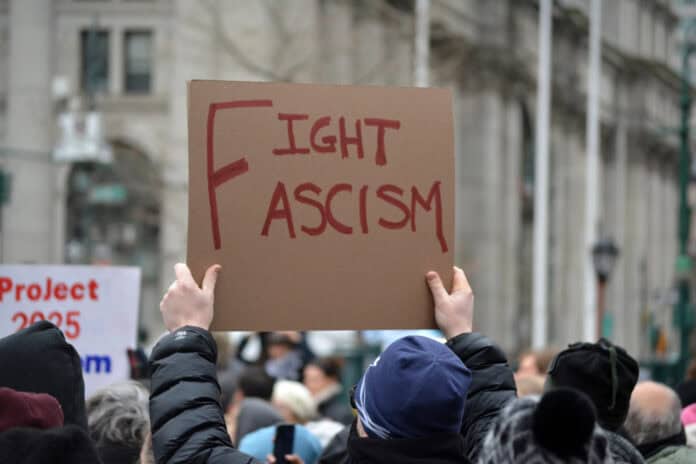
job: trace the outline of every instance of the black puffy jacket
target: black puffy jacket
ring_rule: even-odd
[[[216,378],[215,361],[217,356],[215,343],[210,333],[200,328],[184,327],[163,338],[154,349],[151,358],[152,379],[150,404],[153,450],[158,464],[172,463],[257,464],[257,462],[234,448],[226,430],[222,410],[219,403],[220,391]],[[472,382],[469,389],[462,431],[466,455],[471,462],[475,462],[484,438],[502,408],[515,397],[515,383],[504,353],[488,338],[477,333],[459,335],[448,341],[448,345],[462,360],[472,372]]]
[[[150,358],[152,376],[150,406],[153,450],[157,464],[193,463],[228,464],[259,464],[257,461],[234,448],[227,432],[220,402],[221,393],[216,376],[217,347],[211,335],[207,330],[188,326],[177,330],[163,338],[155,347]]]
[[[497,419],[498,415],[508,402],[516,398],[516,388],[512,371],[502,350],[489,338],[479,333],[470,333],[457,336],[449,340],[447,344],[472,372],[472,381],[467,396],[462,429],[466,454],[470,462],[477,462],[477,458],[485,437],[489,430]]]

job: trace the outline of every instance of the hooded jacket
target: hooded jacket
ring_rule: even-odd
[[[63,410],[65,425],[76,425],[87,432],[87,424],[83,375],[80,357],[72,345],[67,343],[61,331],[49,321],[41,321],[0,340],[0,364],[3,374],[0,378],[0,387],[8,387],[18,391],[36,393],[47,393],[57,399]]]
[[[0,463],[27,464],[99,464],[100,460],[94,444],[88,436],[84,396],[84,385],[80,359],[73,346],[66,342],[61,331],[48,321],[42,321],[0,340],[0,364],[3,368],[3,374],[0,378],[0,385],[17,391],[3,389],[0,398],[4,403],[0,409],[0,414],[4,414],[0,436]],[[28,395],[20,392],[38,393],[41,395]]]

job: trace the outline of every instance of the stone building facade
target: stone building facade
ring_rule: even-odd
[[[412,0],[187,1],[183,0],[0,0],[0,146],[3,168],[12,174],[12,197],[3,208],[0,241],[3,262],[109,262],[137,264],[145,268],[141,321],[153,337],[160,328],[157,300],[172,277],[171,265],[185,257],[187,206],[186,79],[277,80],[347,84],[410,85],[412,81],[414,28]],[[508,351],[516,351],[530,344],[531,273],[538,6],[534,0],[431,0],[431,84],[450,88],[454,96],[457,194],[456,262],[468,272],[477,296],[476,327],[496,337]],[[647,349],[643,341],[649,317],[667,327],[676,248],[678,140],[673,129],[679,121],[679,84],[674,33],[678,21],[668,1],[616,0],[604,2],[601,98],[601,233],[613,237],[622,252],[609,286],[608,307],[612,337],[636,354]],[[549,289],[549,343],[560,345],[581,338],[583,250],[585,123],[587,61],[587,0],[558,0],[554,12]],[[81,163],[55,163],[50,154],[57,140],[56,119],[67,103],[55,97],[56,78],[83,107],[92,102],[103,117],[106,136],[114,148],[115,167],[107,172]],[[129,209],[127,202],[93,205],[79,188],[84,179],[98,186],[101,178],[125,185],[130,199],[141,199],[147,208]],[[89,93],[95,98],[86,98],[85,81],[97,79]],[[85,215],[70,214],[73,208],[85,208]],[[102,64],[86,72],[90,59]],[[88,224],[80,223],[82,216],[95,218]],[[121,225],[103,227],[108,220]]]

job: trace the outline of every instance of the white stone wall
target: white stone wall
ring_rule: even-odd
[[[47,152],[53,145],[55,115],[49,92],[52,76],[67,76],[77,92],[80,66],[79,32],[97,21],[111,32],[110,91],[98,99],[109,137],[129,142],[153,160],[162,177],[161,279],[158,290],[163,292],[172,277],[172,264],[186,258],[188,165],[186,83],[187,79],[284,80],[311,82],[409,85],[412,80],[412,15],[379,1],[354,3],[346,0],[296,0],[292,2],[232,0],[212,3],[178,0],[81,2],[73,0],[53,0],[51,10],[37,0],[13,0],[7,10],[0,1],[0,146],[15,145]],[[500,71],[482,70],[472,65],[458,67],[433,59],[433,81],[454,91],[457,199],[455,261],[468,272],[477,295],[476,327],[497,339],[511,353],[529,344],[531,272],[529,225],[522,222],[522,104],[527,105],[534,120],[538,9],[523,2],[479,0],[433,0],[432,23],[473,47],[494,47],[515,53],[520,76],[530,76],[530,83],[515,81]],[[606,53],[602,75],[603,226],[622,248],[617,269],[608,287],[608,309],[614,316],[614,338],[636,354],[643,345],[641,312],[657,309],[650,295],[665,294],[673,283],[673,266],[676,249],[676,217],[675,139],[655,134],[659,128],[673,126],[678,120],[678,93],[668,82],[626,74],[616,56],[623,53],[661,63],[667,61],[671,43],[670,22],[663,8],[641,0],[614,0],[604,3]],[[560,346],[579,339],[582,315],[583,222],[585,178],[584,100],[587,63],[586,43],[569,23],[556,21],[554,36],[554,88],[552,118],[549,284],[549,342]],[[25,159],[12,167],[16,173],[14,194],[31,200],[5,208],[3,241],[10,252],[2,261],[58,261],[62,255],[59,212],[61,174],[49,164],[38,170],[42,186],[35,189],[25,176],[29,165]],[[153,92],[148,96],[123,95],[123,31],[133,28],[153,29],[155,55]],[[156,335],[161,326],[154,296],[143,308],[142,322]],[[586,11],[587,0],[564,0],[558,4]]]

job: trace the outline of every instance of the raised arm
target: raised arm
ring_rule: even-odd
[[[153,449],[157,464],[191,463],[232,464],[252,464],[257,462],[235,449],[226,430],[223,413],[220,403],[220,389],[216,377],[217,347],[208,329],[213,318],[214,289],[220,266],[212,266],[206,272],[202,288],[198,287],[186,265],[178,263],[175,267],[176,279],[163,298],[160,307],[165,326],[171,332],[157,344],[151,355],[152,380],[150,402],[150,412]]]
[[[516,397],[516,390],[512,371],[503,352],[493,341],[481,334],[473,332],[474,294],[463,271],[455,266],[454,272],[452,292],[448,293],[437,273],[430,271],[426,277],[434,300],[436,322],[448,340],[447,344],[472,372],[472,381],[467,396],[467,400],[462,429],[462,433],[464,437],[467,456],[471,462],[476,462],[480,448],[488,431],[493,425],[499,413],[507,403]]]

